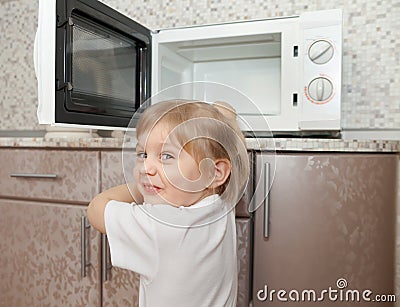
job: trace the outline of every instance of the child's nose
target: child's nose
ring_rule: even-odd
[[[151,158],[147,158],[143,165],[142,169],[142,173],[144,174],[151,175],[155,175],[157,171],[157,168],[155,163]]]

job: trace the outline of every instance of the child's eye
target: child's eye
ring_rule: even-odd
[[[173,156],[167,153],[163,153],[162,155],[161,153],[161,160],[166,160],[175,158]]]
[[[137,157],[138,158],[143,159],[147,158],[147,154],[144,152],[138,152],[136,153]]]

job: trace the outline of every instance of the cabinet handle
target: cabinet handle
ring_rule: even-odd
[[[45,174],[27,173],[12,173],[11,172],[10,177],[14,177],[31,178],[44,178],[53,179],[57,178],[57,174]]]
[[[81,276],[82,278],[86,277],[86,267],[90,266],[90,262],[87,261],[87,248],[86,250],[87,240],[86,233],[89,228],[90,230],[90,225],[87,220],[86,216],[82,216],[81,219]]]
[[[269,194],[270,182],[269,178],[270,168],[270,164],[269,162],[265,162],[264,167],[264,184],[265,182],[264,189],[264,237],[267,238],[269,237]]]
[[[108,280],[109,280],[108,275],[108,271],[111,270],[112,266],[108,261],[109,257],[109,251],[107,237],[105,234],[102,234],[102,261],[101,270],[103,283],[104,282]]]

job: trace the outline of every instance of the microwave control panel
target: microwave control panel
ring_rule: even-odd
[[[303,44],[304,48],[303,59],[303,95],[302,114],[300,124],[300,128],[314,129],[319,129],[319,121],[327,121],[331,121],[333,129],[340,130],[341,94],[342,52],[342,14],[341,10],[332,10],[327,12],[328,16],[315,16],[315,20],[311,16],[304,15],[308,19],[304,21],[303,36]]]

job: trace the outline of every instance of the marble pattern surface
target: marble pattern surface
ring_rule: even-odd
[[[247,148],[256,150],[287,151],[313,151],[348,152],[400,152],[400,141],[390,140],[345,140],[341,139],[287,138],[247,138]],[[134,148],[136,144],[136,139],[110,138],[18,138],[6,137],[0,139],[0,147],[28,147],[51,148],[102,148],[119,149],[123,147],[130,148]]]

